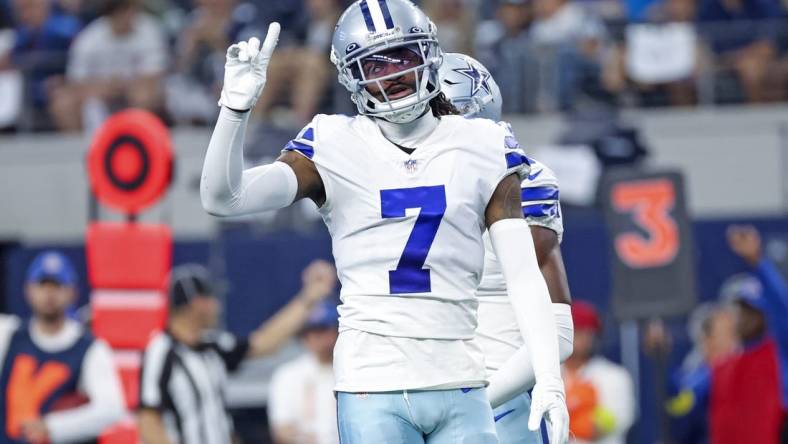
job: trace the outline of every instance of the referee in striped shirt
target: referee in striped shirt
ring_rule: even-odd
[[[217,325],[219,309],[206,269],[196,265],[179,266],[172,271],[170,282],[170,314],[167,330],[154,337],[145,350],[140,388],[139,428],[142,440],[145,444],[229,444],[232,440],[232,423],[224,402],[224,389],[228,373],[237,369],[243,359],[271,354],[298,332],[315,305],[333,292],[336,282],[336,270],[326,261],[315,261],[306,268],[302,275],[303,287],[291,302],[246,338],[241,339],[225,332],[209,334]]]

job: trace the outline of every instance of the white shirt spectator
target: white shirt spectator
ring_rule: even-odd
[[[339,444],[336,414],[336,404],[334,396],[334,378],[331,364],[321,364],[311,353],[306,353],[302,356],[281,366],[274,374],[271,382],[268,408],[269,418],[272,428],[286,427],[295,429],[298,437],[295,442],[307,444]]]
[[[690,78],[693,74],[698,56],[697,51],[697,31],[692,23],[670,23],[666,24],[642,24],[628,25],[626,29],[626,67],[628,75],[634,80],[641,83],[651,84],[668,83]]]
[[[634,422],[635,411],[634,387],[631,377],[625,368],[600,356],[593,356],[588,363],[579,369],[577,376],[590,383],[596,390],[598,405],[609,411],[614,419],[613,430],[603,438],[593,441],[594,444],[625,444],[627,432]],[[571,444],[589,444],[589,441],[569,439]]]
[[[71,80],[82,81],[96,78],[103,79],[115,78],[132,79],[144,75],[152,75],[162,73],[166,67],[166,41],[160,24],[152,16],[141,13],[136,16],[133,30],[129,34],[118,35],[113,32],[107,17],[101,17],[86,27],[76,38],[69,56],[67,75]]]

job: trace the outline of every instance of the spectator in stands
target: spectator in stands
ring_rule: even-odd
[[[630,85],[643,106],[689,106],[697,103],[696,85],[702,73],[709,66],[707,52],[699,37],[695,24],[696,14],[696,0],[663,0],[653,4],[647,15],[648,23],[632,23],[626,26],[625,39],[621,47],[617,48],[614,65],[607,72],[606,84],[611,91],[621,93]]]
[[[0,316],[0,390],[3,408],[0,442],[52,443],[81,442],[98,437],[104,429],[123,417],[125,410],[121,386],[111,351],[107,344],[83,330],[81,325],[66,316],[66,311],[76,300],[77,273],[66,256],[54,251],[46,251],[35,257],[27,272],[26,297],[32,311],[32,318],[21,322],[13,316]]]
[[[730,294],[737,307],[737,328],[743,347],[741,351],[713,367],[711,377],[710,408],[710,443],[715,444],[735,444],[746,442],[765,444],[775,444],[788,439],[785,420],[785,414],[788,397],[788,386],[783,382],[788,374],[785,364],[788,360],[788,296],[788,286],[772,262],[763,256],[759,232],[751,226],[731,226],[728,231],[727,238],[730,248],[752,268],[756,278],[746,278],[740,281],[736,290]]]
[[[570,419],[570,436],[575,437],[569,442],[584,443],[625,444],[626,435],[634,420],[635,410],[635,399],[633,382],[627,371],[622,367],[595,353],[595,341],[603,326],[595,308],[587,302],[575,300],[572,305],[572,316],[575,329],[573,354],[563,363],[563,373]]]
[[[75,41],[69,56],[67,75],[70,85],[68,92],[59,96],[53,106],[58,126],[64,130],[77,130],[84,125],[89,129],[97,126],[109,113],[127,107],[133,107],[156,111],[162,108],[160,80],[167,67],[167,51],[165,38],[159,23],[152,17],[142,12],[138,5],[138,0],[105,0],[102,16],[94,21],[81,32]]]
[[[12,27],[13,23],[11,7],[8,0],[0,0],[0,30]]]
[[[275,444],[297,444],[301,443],[322,444],[339,444],[337,428],[336,403],[333,390],[334,380],[332,367],[334,346],[338,335],[338,317],[336,303],[327,300],[316,307],[305,324],[301,334],[301,340],[307,351],[301,357],[283,365],[274,373],[271,381],[268,407],[269,419]]]
[[[218,322],[218,305],[207,271],[198,265],[185,265],[174,269],[171,274],[169,292],[171,307],[167,330],[154,337],[146,348],[143,360],[140,395],[139,429],[143,442],[150,444],[183,443],[230,444],[232,425],[224,403],[224,386],[228,373],[237,369],[243,359],[271,354],[300,330],[317,303],[332,293],[336,284],[336,270],[326,261],[314,261],[302,273],[303,287],[292,301],[245,339],[239,339],[226,332],[211,334]]]
[[[69,47],[81,28],[80,22],[73,16],[55,12],[51,0],[14,0],[13,4],[15,21],[15,42],[11,55],[11,64],[13,68],[21,71],[26,81],[25,108],[23,112],[28,127],[32,129],[51,129],[52,125],[49,116],[49,108],[51,104],[51,97],[58,94],[58,89],[62,87]]]
[[[334,27],[342,11],[339,0],[304,0],[308,17],[304,46],[279,46],[272,58],[268,67],[266,86],[254,111],[269,119],[273,107],[286,96],[293,113],[289,123],[297,127],[311,119],[317,111],[323,100],[333,68],[327,57],[329,50]]]
[[[214,119],[219,109],[216,105],[216,99],[221,89],[226,48],[233,42],[247,39],[253,35],[260,35],[260,30],[255,29],[247,10],[255,7],[247,3],[239,3],[235,0],[195,0],[196,8],[190,13],[187,24],[179,34],[177,42],[175,74],[168,79],[166,90],[168,110],[177,121],[187,122],[206,123]]]
[[[542,66],[542,107],[548,109],[556,107],[563,110],[575,109],[581,100],[604,101],[611,101],[603,84],[604,72],[614,54],[608,45],[606,30],[601,20],[578,3],[567,0],[534,0],[534,21],[529,33],[532,42],[539,51]]]
[[[603,30],[597,29],[601,24],[598,18],[583,9],[583,5],[567,0],[534,0],[534,22],[530,31],[530,35],[535,44],[542,46],[556,46],[577,41],[589,35],[599,35]]]
[[[475,52],[479,61],[488,68],[507,98],[503,104],[503,113],[514,113],[533,112],[537,110],[537,94],[539,87],[540,70],[536,55],[531,46],[528,34],[533,15],[531,3],[527,0],[501,0],[497,10],[495,19],[482,22],[477,29],[475,43]]]
[[[723,303],[715,304],[707,303],[697,307],[690,316],[688,323],[688,332],[694,347],[685,357],[678,368],[672,372],[670,381],[671,391],[674,395],[665,406],[673,421],[671,428],[672,437],[678,444],[709,444],[709,396],[711,388],[711,372],[713,367],[729,357],[737,350],[739,343],[735,322],[735,312],[729,304]],[[672,338],[663,323],[659,320],[650,322],[644,334],[644,348],[646,353],[655,355],[661,353],[667,357],[672,347]],[[739,286],[732,280],[729,285],[724,285],[720,295],[733,294]],[[720,299],[728,299],[722,295]]]
[[[97,8],[99,0],[50,0],[57,12],[79,18],[83,23],[87,23],[95,19],[98,14]]]
[[[423,10],[435,23],[437,27],[438,39],[444,52],[457,52],[467,54],[472,54],[476,22],[473,5],[467,0],[424,0],[421,5]]]
[[[699,0],[698,19],[702,32],[716,55],[716,61],[720,68],[734,72],[743,90],[745,99],[755,103],[773,99],[776,91],[771,89],[769,73],[775,62],[776,55],[775,38],[780,12],[777,0]]]

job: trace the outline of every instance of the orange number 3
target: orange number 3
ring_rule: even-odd
[[[667,265],[674,260],[679,250],[679,231],[675,221],[670,214],[676,204],[676,196],[674,184],[668,178],[616,184],[612,191],[612,204],[618,213],[631,213],[636,224],[646,232],[647,237],[635,232],[628,232],[617,235],[614,244],[618,257],[631,268],[649,268]]]

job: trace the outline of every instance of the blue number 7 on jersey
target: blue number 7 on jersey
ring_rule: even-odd
[[[430,270],[422,269],[443,217],[446,209],[446,195],[444,185],[385,190],[380,190],[382,218],[390,218],[405,217],[407,208],[421,208],[396,269],[389,271],[390,294],[415,293],[431,292]]]

